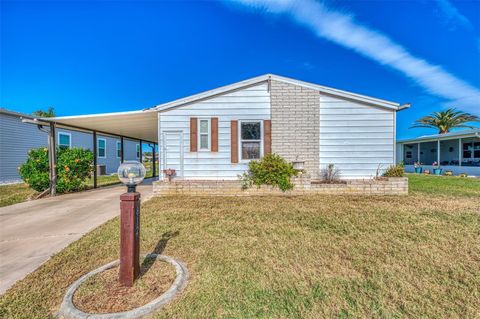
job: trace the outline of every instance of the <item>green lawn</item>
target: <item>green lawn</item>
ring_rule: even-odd
[[[480,178],[465,178],[454,176],[437,176],[431,175],[407,174],[409,181],[409,189],[411,193],[417,193],[424,194],[428,196],[442,195],[453,196],[473,196],[480,197]]]
[[[26,184],[20,183],[22,184],[18,184],[0,185],[0,207],[2,207],[14,204],[28,200],[28,198],[36,193],[35,191],[30,189]]]
[[[480,316],[480,275],[480,226],[479,197],[471,196],[478,191],[479,180],[469,182],[461,192],[444,190],[434,178],[415,177],[411,179],[412,194],[408,196],[323,196],[319,195],[292,197],[202,197],[172,196],[152,199],[142,205],[141,226],[141,252],[157,251],[184,261],[190,272],[190,282],[182,295],[153,318],[474,318]],[[91,232],[59,253],[0,297],[0,318],[49,318],[58,308],[66,288],[83,274],[118,257],[119,229],[118,219],[114,219]],[[432,193],[436,188],[442,196],[436,197]],[[444,179],[456,186],[457,180]]]

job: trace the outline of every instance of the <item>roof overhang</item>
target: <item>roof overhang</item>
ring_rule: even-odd
[[[397,111],[410,107],[409,103],[401,105],[398,103],[346,91],[336,89],[311,83],[272,74],[267,74],[231,84],[176,100],[155,106],[153,109],[162,112],[177,107],[186,105],[238,90],[272,80],[287,83],[304,87],[319,91],[321,93],[359,102],[392,110]]]
[[[406,144],[424,142],[434,142],[440,140],[447,140],[463,138],[471,138],[473,137],[480,138],[480,129],[471,129],[473,130],[458,131],[449,133],[432,135],[422,136],[415,138],[400,140],[396,143],[401,144]]]
[[[79,130],[94,131],[108,135],[121,136],[132,139],[136,139],[151,142],[157,141],[158,135],[158,124],[157,111],[153,110],[145,110],[141,111],[122,112],[110,113],[96,114],[73,116],[46,118],[36,119],[39,123],[43,122],[54,123],[60,127],[75,129]]]

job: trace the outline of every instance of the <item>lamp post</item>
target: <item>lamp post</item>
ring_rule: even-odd
[[[140,163],[136,161],[126,161],[118,167],[118,177],[121,182],[127,186],[127,193],[120,195],[120,207],[121,211],[120,222],[120,263],[119,280],[122,285],[131,287],[134,281],[138,276],[140,267],[139,258],[139,245],[140,223],[140,193],[136,192],[136,186],[142,182],[146,173],[145,167]]]

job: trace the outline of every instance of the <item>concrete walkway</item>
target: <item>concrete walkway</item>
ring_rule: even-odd
[[[119,215],[119,195],[127,190],[123,185],[105,188],[31,201],[0,208],[0,294],[2,294],[18,280],[23,278],[69,244],[108,220]],[[142,195],[143,201],[151,197],[153,187],[147,182],[136,188]]]

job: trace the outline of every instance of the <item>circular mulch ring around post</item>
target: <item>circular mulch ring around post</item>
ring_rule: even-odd
[[[187,283],[188,275],[187,268],[181,262],[177,261],[170,257],[164,255],[152,254],[146,254],[144,258],[154,258],[158,260],[166,262],[174,266],[176,271],[176,277],[173,283],[167,291],[157,298],[142,306],[134,309],[122,312],[96,314],[83,312],[74,305],[73,300],[74,294],[80,286],[84,282],[91,277],[102,272],[115,267],[119,265],[119,260],[114,261],[90,272],[80,278],[69,287],[64,297],[58,314],[66,319],[130,319],[143,318],[148,315],[150,315],[157,311],[170,301],[179,293],[184,289]]]

